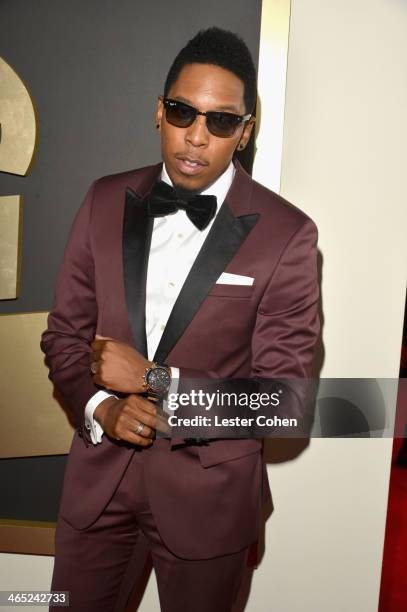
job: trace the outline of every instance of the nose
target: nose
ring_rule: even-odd
[[[206,117],[201,115],[197,115],[196,119],[190,127],[186,129],[186,133],[185,138],[186,142],[190,144],[195,147],[202,147],[207,146],[209,138],[209,134],[208,130],[206,126]]]

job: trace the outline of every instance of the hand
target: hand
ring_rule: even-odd
[[[145,391],[143,375],[148,367],[152,367],[153,363],[149,361],[134,348],[129,345],[109,337],[97,336],[91,345],[93,350],[92,367],[93,379],[96,384],[111,390],[118,391],[124,393],[141,393]]]
[[[157,427],[161,429],[157,415],[157,408],[153,403],[142,397],[137,395],[130,395],[122,400],[112,397],[107,398],[100,403],[95,410],[94,417],[100,424],[107,435],[112,438],[118,440],[123,440],[139,446],[150,446],[153,441]],[[144,425],[143,429],[136,435],[135,431],[140,424]]]

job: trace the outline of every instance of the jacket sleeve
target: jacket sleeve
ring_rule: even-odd
[[[311,376],[312,362],[320,328],[318,311],[319,295],[317,260],[317,229],[312,220],[308,219],[291,238],[285,248],[273,274],[268,283],[258,308],[255,327],[252,339],[252,372],[255,377],[278,378],[306,378]]]
[[[259,383],[260,391],[277,392],[280,394],[279,416],[286,418],[296,418],[300,424],[299,431],[308,432],[314,399],[313,364],[320,330],[319,307],[319,287],[317,257],[317,228],[312,220],[308,219],[290,239],[268,284],[258,308],[255,327],[252,339],[252,375]]]
[[[98,309],[95,292],[94,264],[90,242],[90,225],[95,185],[93,182],[77,214],[71,229],[65,251],[62,265],[57,280],[53,307],[48,317],[48,325],[41,338],[41,349],[46,355],[45,361],[49,369],[49,378],[60,392],[74,416],[76,426],[82,431],[84,426],[84,410],[88,400],[100,389],[93,383],[90,371],[91,359],[91,343],[95,336]]]

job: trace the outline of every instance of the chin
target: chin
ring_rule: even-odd
[[[173,186],[180,196],[190,196],[199,194],[205,187],[196,186],[192,185],[188,182],[188,183],[177,180],[173,182]]]
[[[199,191],[204,189],[208,183],[208,181],[202,180],[191,179],[178,175],[173,180],[174,187],[184,190],[193,191]]]

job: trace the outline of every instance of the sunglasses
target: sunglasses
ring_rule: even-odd
[[[252,114],[248,114],[241,116],[230,112],[212,111],[202,112],[190,105],[176,100],[159,96],[159,99],[163,102],[166,112],[166,119],[171,125],[181,128],[186,128],[191,126],[199,115],[206,116],[206,127],[212,135],[223,138],[232,137],[240,124],[249,120]]]

